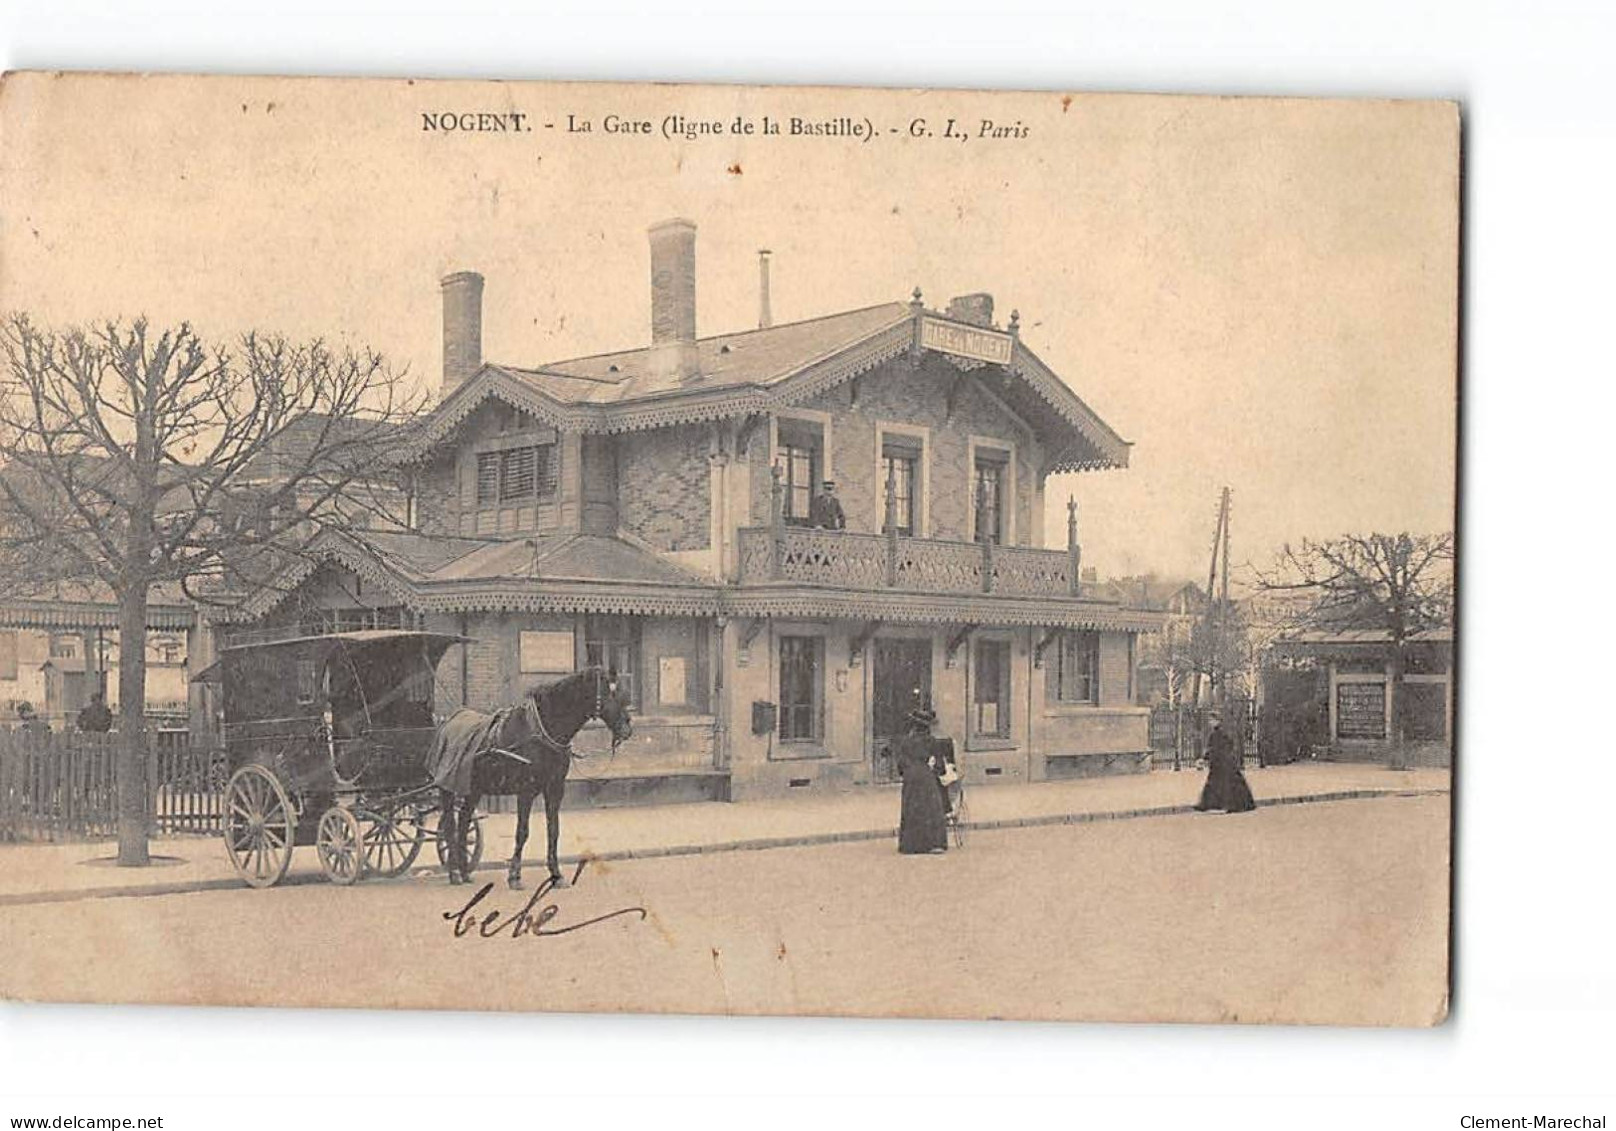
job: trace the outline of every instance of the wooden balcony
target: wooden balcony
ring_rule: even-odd
[[[961,594],[976,593],[1015,596],[1073,597],[1078,595],[1077,555],[1071,550],[1053,550],[778,525],[740,530],[740,582],[743,586],[776,583],[855,589]]]

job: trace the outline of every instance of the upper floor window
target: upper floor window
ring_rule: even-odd
[[[479,453],[477,457],[477,502],[481,507],[553,496],[557,485],[556,444],[548,443]]]
[[[912,536],[916,531],[917,469],[920,453],[918,449],[902,443],[888,441],[882,445],[881,488],[884,494],[890,491],[892,499],[892,522],[901,536]],[[882,532],[887,533],[887,511],[882,509]]]
[[[778,422],[778,449],[782,492],[782,518],[788,525],[810,525],[813,499],[824,473],[823,429],[815,422],[793,419],[783,419]]]
[[[975,459],[974,476],[974,540],[980,542],[1004,543],[1006,460],[1000,453],[979,453]]]

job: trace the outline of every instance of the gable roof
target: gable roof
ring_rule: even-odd
[[[919,349],[921,319],[951,322],[971,331],[984,328],[923,309],[917,302],[883,304],[771,327],[698,340],[699,375],[685,380],[652,368],[652,348],[640,348],[565,360],[532,367],[486,363],[439,404],[421,434],[420,452],[442,443],[485,399],[497,398],[562,431],[604,433],[623,432],[766,413],[796,405],[899,356]],[[1044,473],[1127,466],[1129,446],[1019,339],[1016,332],[992,331],[1013,342],[1007,365],[955,359],[1040,432],[1051,450]]]
[[[672,373],[657,374],[651,367],[652,350],[648,347],[555,362],[533,369],[508,366],[498,367],[557,398],[572,403],[616,403],[658,395],[733,386],[771,387],[808,366],[909,319],[909,309],[904,303],[888,303],[807,320],[698,340],[700,376],[684,384]]]
[[[522,607],[667,614],[710,614],[717,608],[716,589],[709,583],[652,552],[619,537],[574,533],[510,540],[457,538],[400,532],[329,532],[319,535],[273,582],[221,614],[220,620],[253,621],[275,608],[326,562],[338,563],[408,606],[421,610],[459,611],[512,608],[512,594],[520,590]]]

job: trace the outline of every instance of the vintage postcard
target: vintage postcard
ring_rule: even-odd
[[[998,92],[13,73],[0,93],[0,995],[47,1001],[1425,1026],[1445,1019],[1449,993],[1460,123],[1453,103]]]

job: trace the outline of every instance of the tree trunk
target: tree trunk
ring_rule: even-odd
[[[118,866],[145,866],[150,863],[147,819],[148,749],[144,732],[146,622],[148,599],[146,579],[132,579],[120,596],[119,669],[118,816]]]
[[[1405,744],[1405,731],[1403,719],[1402,700],[1403,682],[1406,664],[1402,640],[1393,640],[1390,677],[1387,688],[1391,747],[1388,765],[1393,770],[1405,770],[1409,768],[1408,754]]]

